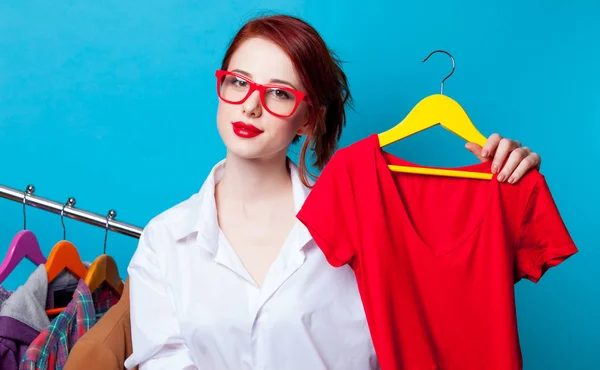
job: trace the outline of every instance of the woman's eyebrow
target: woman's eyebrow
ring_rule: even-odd
[[[293,84],[287,81],[279,79],[271,79],[270,82],[271,83],[285,84],[290,86],[291,87],[296,90],[298,90]]]
[[[299,90],[293,84],[285,80],[279,79],[271,79],[269,82],[271,83],[284,84],[289,86],[296,90]],[[252,74],[243,70],[239,69],[235,69],[231,71],[234,72],[235,72],[243,75],[249,78],[252,78]]]

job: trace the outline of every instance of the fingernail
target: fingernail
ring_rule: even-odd
[[[503,174],[499,174],[501,175],[498,175],[497,180],[498,178],[498,181],[502,182],[504,180],[505,176]]]
[[[482,151],[481,155],[483,156],[481,157],[485,157],[483,158],[487,157],[488,153],[487,151]]]
[[[512,176],[508,181],[510,184],[514,184],[515,180]]]
[[[494,173],[494,175],[497,171],[497,167],[496,165],[492,165],[492,173]]]

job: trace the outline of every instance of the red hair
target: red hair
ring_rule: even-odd
[[[317,178],[307,170],[306,153],[309,147],[312,151],[312,165],[322,170],[334,153],[346,122],[345,104],[351,102],[351,97],[346,76],[340,66],[340,62],[315,29],[306,22],[296,17],[285,15],[275,15],[255,18],[247,23],[240,29],[231,42],[223,58],[221,69],[227,70],[232,55],[243,42],[249,38],[258,37],[266,39],[278,45],[290,58],[303,85],[306,89],[311,103],[308,107],[310,127],[309,132],[302,147],[298,165],[300,178],[305,186],[310,186],[307,175]],[[297,142],[301,137],[297,136],[293,142]],[[320,108],[325,107],[324,116]]]

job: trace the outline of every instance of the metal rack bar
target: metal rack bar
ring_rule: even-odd
[[[131,224],[115,220],[116,215],[116,211],[110,210],[107,216],[104,216],[74,207],[75,203],[75,199],[71,198],[64,204],[34,195],[35,189],[33,185],[29,185],[26,191],[21,191],[6,186],[0,185],[0,198],[4,198],[50,212],[95,226],[110,230],[114,232],[137,238],[141,237],[142,228]],[[26,220],[24,217],[24,222],[26,227]]]

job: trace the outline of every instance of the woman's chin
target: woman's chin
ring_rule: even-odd
[[[232,139],[225,143],[229,156],[233,156],[232,155],[241,159],[259,159],[267,156],[263,146],[256,142],[251,142],[248,140],[239,140]]]

